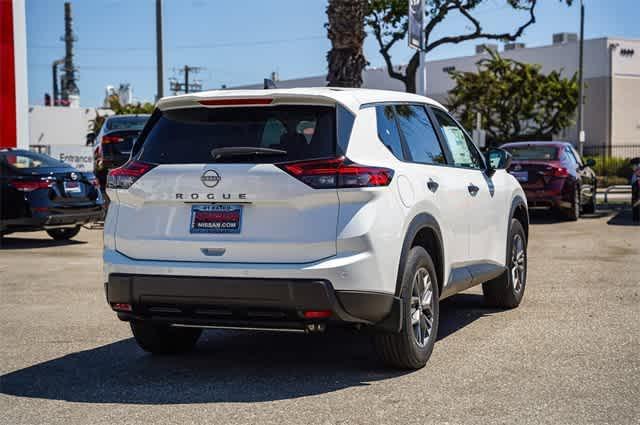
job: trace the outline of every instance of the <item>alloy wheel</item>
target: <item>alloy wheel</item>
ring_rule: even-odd
[[[430,276],[426,268],[421,267],[416,272],[414,278],[410,310],[411,324],[416,342],[420,347],[424,347],[427,343],[429,339],[433,337],[434,307],[435,302],[432,283]]]
[[[522,288],[525,282],[526,274],[526,255],[524,245],[524,240],[520,234],[516,234],[513,239],[511,253],[511,271],[512,283],[515,291],[519,292]]]

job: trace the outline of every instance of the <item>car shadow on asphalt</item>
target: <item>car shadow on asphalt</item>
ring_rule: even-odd
[[[6,236],[0,240],[0,249],[16,249],[16,250],[45,248],[62,246],[86,244],[86,241],[70,240],[57,240],[51,239],[29,238],[22,238],[24,237],[17,238]]]
[[[559,213],[554,211],[530,211],[530,225],[540,225],[562,223],[566,223],[570,222]],[[606,209],[598,209],[593,213],[588,214],[586,213],[581,213],[580,220],[598,219],[612,215],[614,213],[610,207]]]
[[[640,227],[640,223],[634,223],[632,219],[632,212],[631,208],[627,208],[618,212],[618,213],[607,221],[607,225],[626,226],[631,226]]]
[[[17,396],[86,403],[177,404],[227,402],[255,402],[288,399],[331,392],[351,387],[366,386],[372,382],[401,376],[409,372],[384,368],[374,354],[370,336],[352,331],[335,329],[324,335],[313,336],[285,333],[221,331],[206,331],[195,350],[187,355],[158,357],[145,354],[131,338],[91,349],[70,354],[0,376],[0,393]],[[460,294],[442,302],[439,341],[462,329],[472,322],[495,311],[482,307],[482,295]]]

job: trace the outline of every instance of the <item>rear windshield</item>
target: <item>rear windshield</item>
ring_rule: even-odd
[[[6,152],[0,152],[0,161],[6,163],[13,168],[18,169],[56,168],[59,167],[68,167],[68,165],[53,158],[46,155],[28,151],[8,151]]]
[[[111,131],[116,130],[127,130],[134,129],[141,130],[150,116],[144,116],[122,117],[112,117],[107,120],[105,124],[107,130]]]
[[[558,160],[558,147],[548,145],[542,146],[534,146],[528,145],[526,146],[518,146],[504,147],[504,149],[511,153],[514,160]]]
[[[220,109],[203,107],[179,109],[160,112],[154,115],[152,126],[144,131],[140,138],[139,152],[133,152],[137,159],[147,162],[163,164],[211,163],[216,162],[255,163],[269,163],[336,156],[335,108],[322,106],[283,105],[271,107],[244,107]],[[212,149],[233,147],[278,149],[287,153],[267,154],[251,154],[214,159],[211,153]]]

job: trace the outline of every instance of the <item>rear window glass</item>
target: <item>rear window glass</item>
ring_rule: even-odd
[[[11,167],[18,169],[54,168],[57,167],[67,167],[68,165],[53,158],[46,155],[33,152],[23,151],[10,151],[0,153],[0,161],[7,163]]]
[[[511,153],[514,160],[558,160],[558,148],[554,146],[534,146],[528,145],[526,146],[510,146],[504,147],[504,149]]]
[[[271,107],[244,107],[220,109],[203,107],[179,109],[161,112],[146,135],[141,136],[141,149],[136,155],[138,160],[154,163],[207,163],[220,162],[269,163],[335,156],[336,150],[335,109],[331,107],[313,106],[284,105]],[[267,155],[261,154],[236,156],[216,159],[210,154],[214,148],[250,147],[283,150],[284,154]]]
[[[149,116],[136,116],[134,117],[110,117],[105,123],[106,129],[110,131],[115,130],[121,130],[134,129],[141,130],[149,118]]]

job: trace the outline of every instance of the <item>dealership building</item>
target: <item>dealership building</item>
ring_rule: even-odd
[[[606,146],[640,145],[640,40],[607,37],[584,40],[584,76],[585,88],[584,125],[586,146]],[[504,57],[527,63],[540,64],[543,72],[562,71],[562,76],[569,77],[578,71],[579,45],[576,34],[570,33],[553,34],[551,45],[528,47],[521,43],[511,43],[504,45],[500,54]],[[450,70],[474,72],[477,68],[475,63],[488,56],[484,48],[498,50],[498,45],[485,44],[477,46],[475,55],[432,61],[427,61],[427,96],[446,104],[447,94],[455,84],[448,74]],[[404,86],[400,81],[390,78],[384,68],[372,68],[364,71],[363,80],[365,88],[404,90]],[[325,86],[326,82],[325,75],[311,77],[276,81],[278,88]],[[554,138],[577,142],[578,130],[574,126],[563,131]],[[263,84],[256,84],[235,88],[260,88]]]

